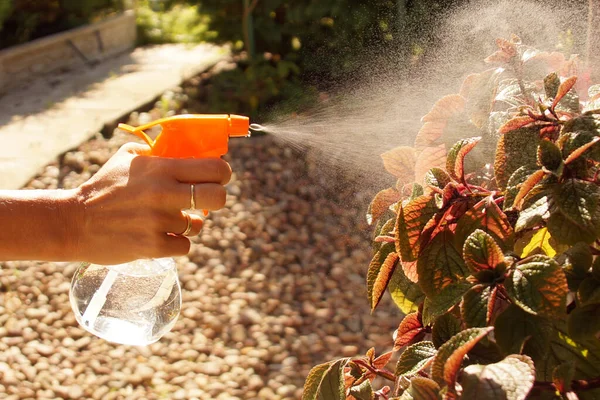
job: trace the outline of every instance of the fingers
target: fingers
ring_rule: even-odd
[[[191,209],[193,195],[195,208],[193,209],[202,210],[218,210],[225,206],[227,193],[225,187],[219,184],[213,183],[202,183],[193,185],[194,189],[193,194],[191,190],[192,185],[185,183],[176,183],[167,189],[162,188],[163,192],[161,199],[167,208],[180,210]]]
[[[232,173],[231,168],[228,163],[221,159],[171,159],[165,158],[163,161],[165,165],[164,167],[177,181],[187,183],[215,183],[223,185],[229,182]]]
[[[187,237],[170,235],[165,234],[160,236],[159,242],[156,248],[157,255],[154,257],[180,256],[187,255],[190,249],[191,243]]]
[[[151,150],[150,145],[132,142],[123,145],[119,150],[120,151],[127,152],[131,154],[140,155],[149,155]]]

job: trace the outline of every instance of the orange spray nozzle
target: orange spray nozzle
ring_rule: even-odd
[[[178,158],[218,158],[228,153],[228,142],[230,137],[249,137],[249,118],[244,116],[224,114],[215,115],[209,114],[187,114],[161,119],[138,127],[134,127],[124,124],[119,124],[118,127],[141,138],[152,148],[151,155]],[[154,141],[144,131],[160,124],[162,131]]]

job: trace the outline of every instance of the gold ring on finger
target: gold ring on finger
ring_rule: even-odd
[[[181,212],[183,213],[185,217],[187,222],[187,226],[184,232],[179,235],[183,236],[186,236],[191,232],[192,228],[192,220],[191,216],[187,213],[185,212]]]

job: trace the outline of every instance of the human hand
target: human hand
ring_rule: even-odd
[[[95,175],[76,190],[79,207],[73,230],[76,236],[73,241],[74,251],[78,260],[103,264],[121,263],[137,259],[184,255],[188,253],[190,246],[189,238],[181,235],[187,228],[187,219],[182,210],[189,209],[191,202],[191,183],[195,188],[195,205],[197,209],[216,210],[225,206],[226,192],[224,186],[231,178],[231,170],[228,163],[220,159],[185,159],[163,158],[149,156],[150,148],[145,145],[129,143],[123,146]],[[188,236],[198,235],[202,227],[203,221],[198,215],[189,214],[192,226]]]

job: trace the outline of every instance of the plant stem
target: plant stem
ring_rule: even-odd
[[[377,375],[389,380],[393,382],[396,382],[396,378],[394,374],[389,371],[385,369],[377,369],[373,367],[364,361],[362,360],[353,360],[354,363],[367,369],[371,372]]]

